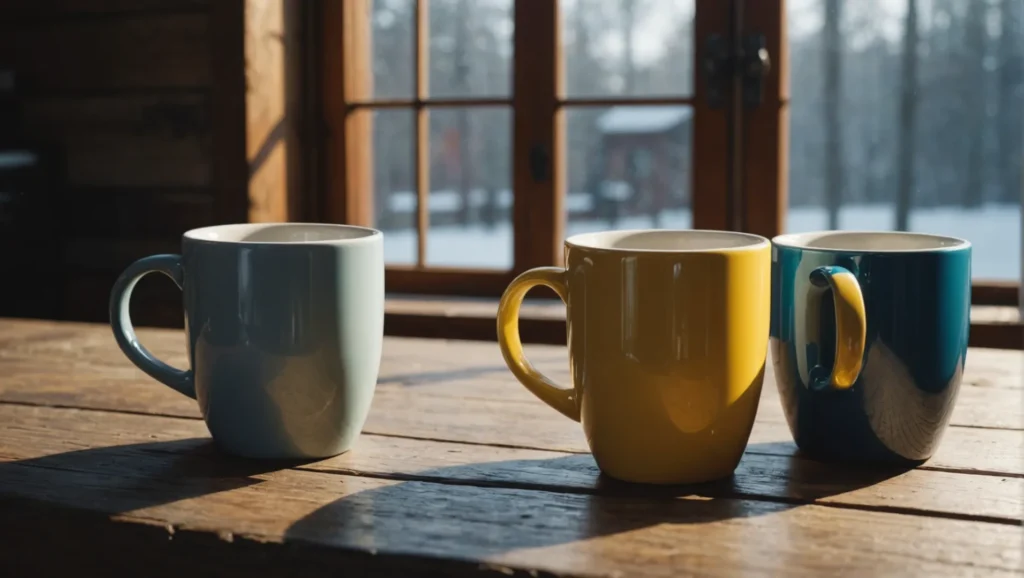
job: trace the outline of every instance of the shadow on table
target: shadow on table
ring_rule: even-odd
[[[286,532],[288,539],[332,543],[373,550],[432,555],[486,557],[529,548],[539,548],[589,540],[664,525],[702,524],[775,514],[824,498],[870,486],[903,473],[906,469],[855,469],[823,464],[792,456],[747,454],[734,476],[716,482],[679,486],[648,486],[619,482],[601,474],[589,453],[549,459],[489,462],[422,471],[384,482],[382,487],[351,494],[322,507],[294,523]],[[759,444],[750,445],[750,450],[757,453]]]
[[[360,472],[360,477],[335,477],[339,490],[368,485],[379,487],[357,491],[321,507],[293,523],[286,531],[287,539],[340,545],[370,551],[471,558],[494,556],[516,550],[574,543],[664,525],[695,525],[776,514],[825,497],[841,494],[879,483],[907,470],[854,468],[810,461],[796,456],[764,455],[787,451],[773,444],[751,444],[734,476],[717,482],[679,486],[647,486],[618,482],[601,474],[589,453],[554,458],[476,463],[423,471],[404,472],[394,467],[379,474]],[[124,445],[76,451],[0,464],[0,485],[18,490],[12,495],[109,513],[127,512],[259,484],[258,475],[295,466],[300,462],[253,461],[224,456],[206,437],[185,440]],[[330,461],[315,469],[330,470]]]
[[[382,373],[377,381],[379,386],[395,384],[406,386],[415,386],[441,382],[449,382],[455,380],[473,378],[493,374],[503,374],[508,372],[506,365],[492,365],[494,366],[471,367],[404,373],[392,374]]]
[[[296,465],[292,463],[262,462],[225,458],[207,437],[171,441],[131,444],[67,452],[36,458],[0,463],[0,486],[17,489],[16,496],[88,509],[93,507],[106,513],[126,512],[262,483],[254,476]]]

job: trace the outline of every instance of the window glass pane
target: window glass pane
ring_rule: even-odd
[[[1019,279],[1021,274],[1021,172],[1024,95],[1022,80],[1021,1],[968,2],[958,0],[791,0],[787,6],[792,78],[788,231],[795,232],[827,228],[905,230],[963,237],[973,242],[973,273],[976,279]]]
[[[567,137],[568,187],[566,203],[567,218],[566,235],[612,229],[649,228],[688,228],[692,224],[690,195],[691,173],[692,111],[689,106],[643,106],[621,105],[609,107],[570,107],[567,112]]]
[[[386,264],[416,265],[417,256],[416,204],[414,152],[414,113],[410,110],[374,110],[373,136],[374,176],[374,206],[375,224],[384,234],[384,255]]]
[[[430,36],[430,96],[435,97],[506,97],[510,95],[513,42],[513,0],[429,0]]]
[[[598,97],[616,95],[648,96],[687,95],[692,93],[694,51],[693,26],[694,0],[562,0],[563,11],[561,19],[567,94],[571,97]]]
[[[511,110],[504,107],[481,107],[477,108],[443,108],[430,110],[430,229],[427,236],[426,260],[428,265],[510,270],[513,254],[511,171]]]
[[[372,0],[371,23],[373,70],[374,83],[373,94],[375,99],[412,98],[415,90],[414,83],[415,60],[414,55],[414,8],[415,0]]]

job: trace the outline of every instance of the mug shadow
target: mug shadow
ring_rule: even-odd
[[[738,469],[746,469],[739,489],[754,496],[769,495],[803,504],[835,497],[867,488],[897,477],[915,469],[916,465],[907,463],[902,464],[882,463],[875,464],[816,460],[803,453],[791,442],[768,442],[749,444]]]
[[[792,449],[788,444],[751,444],[733,476],[713,482],[673,486],[648,486],[617,481],[602,474],[589,453],[547,459],[498,461],[407,472],[360,473],[359,478],[334,476],[340,488],[378,486],[356,491],[322,506],[289,525],[285,539],[376,551],[483,558],[502,555],[513,551],[570,544],[667,525],[695,525],[777,514],[826,498],[874,485],[904,472],[909,468],[875,468],[816,462],[797,455],[776,455]],[[259,475],[310,463],[306,461],[258,461],[225,456],[207,437],[172,441],[132,444],[67,452],[0,464],[0,479],[13,488],[25,488],[17,495],[79,508],[86,504],[108,513],[122,513],[261,484]],[[328,461],[315,469],[331,472]],[[352,474],[337,469],[334,474]]]
[[[261,483],[255,476],[299,465],[299,462],[272,462],[226,458],[209,438],[192,438],[172,441],[130,444],[88,449],[0,463],[0,477],[8,487],[27,489],[20,496],[77,507],[95,505],[105,513],[121,513],[237,489]]]
[[[776,514],[826,498],[874,485],[905,472],[907,468],[857,468],[814,462],[801,457],[749,453],[733,476],[709,483],[668,486],[641,485],[618,481],[600,473],[591,455],[583,454],[543,460],[521,460],[471,464],[423,471],[393,477],[378,488],[358,491],[319,508],[288,527],[286,537],[291,540],[338,543],[362,548],[430,555],[497,556],[518,550],[556,546],[627,533],[663,525],[694,525]],[[776,449],[750,445],[751,452]]]
[[[286,539],[359,548],[435,555],[494,556],[516,550],[569,544],[666,525],[699,525],[776,514],[820,500],[878,484],[905,472],[909,467],[872,467],[813,461],[797,454],[792,443],[751,444],[731,477],[714,482],[679,486],[647,486],[616,481],[601,474],[591,454],[575,454],[556,458],[468,463],[454,466],[403,472],[361,473],[359,478],[335,477],[340,487],[378,487],[356,491],[313,510],[287,528]],[[262,484],[259,475],[311,462],[251,460],[226,456],[206,437],[174,441],[123,445],[61,453],[0,464],[0,479],[20,496],[79,507],[90,503],[107,513],[125,512]],[[330,461],[315,469],[331,471]]]

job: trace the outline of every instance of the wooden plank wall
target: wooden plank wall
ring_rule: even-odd
[[[179,252],[181,233],[191,228],[226,222],[286,220],[299,215],[286,193],[302,184],[286,168],[296,160],[286,146],[298,137],[285,112],[289,100],[285,98],[285,0],[16,0],[3,10],[0,27],[8,42],[0,45],[0,64],[12,65],[25,92],[24,121],[29,136],[60,151],[65,158],[67,179],[51,214],[61,231],[61,287],[54,317],[102,322],[107,316],[107,295],[115,277],[133,260],[152,253]],[[132,311],[137,324],[181,326],[181,294],[165,277],[149,275],[137,287]]]

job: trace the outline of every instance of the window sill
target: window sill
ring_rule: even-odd
[[[496,340],[496,325],[497,299],[422,296],[418,295],[389,295],[386,300],[385,334],[396,336],[492,341]],[[1024,325],[1020,322],[1018,308],[1003,306],[975,306],[972,310],[970,346],[975,347],[1011,349],[1024,349]],[[564,304],[555,300],[527,299],[520,311],[520,333],[524,343],[564,345],[566,341]]]

